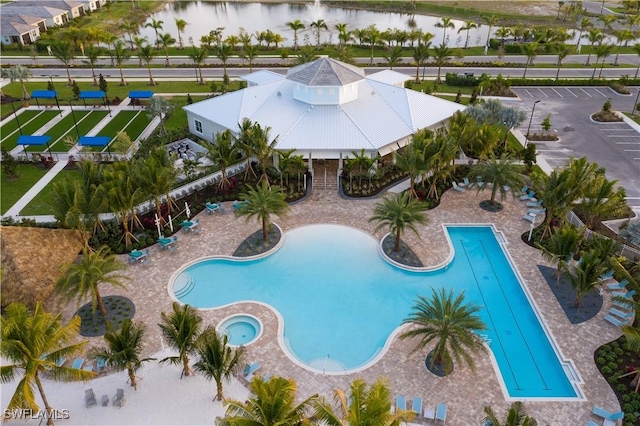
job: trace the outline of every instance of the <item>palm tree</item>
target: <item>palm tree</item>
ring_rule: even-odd
[[[620,52],[623,42],[626,46],[629,41],[634,41],[637,37],[632,31],[627,29],[622,29],[624,30],[619,30],[614,33],[617,38],[619,43],[618,47],[613,65],[617,67]]]
[[[159,43],[159,33],[163,28],[163,23],[165,23],[161,20],[157,20],[153,18],[151,18],[151,22],[145,24],[145,28],[151,28],[154,30],[156,39],[155,44],[155,48],[158,49]]]
[[[184,19],[179,18],[175,18],[175,23],[177,28],[178,36],[178,49],[183,51],[184,47],[183,41],[182,37],[182,33],[186,30],[185,29],[188,24]]]
[[[451,373],[453,366],[452,357],[459,363],[464,362],[475,372],[475,366],[471,354],[479,352],[486,352],[486,348],[481,337],[477,333],[486,329],[486,326],[478,314],[481,308],[477,305],[464,304],[464,291],[455,297],[452,289],[447,293],[443,287],[439,290],[432,289],[432,297],[428,299],[423,296],[419,296],[411,314],[403,320],[403,324],[410,324],[416,326],[401,334],[400,339],[419,337],[420,341],[413,352],[419,351],[435,340],[435,346],[427,357],[426,364],[431,369],[436,367],[443,370],[445,375]]]
[[[106,245],[94,252],[92,252],[85,248],[80,263],[74,263],[66,266],[66,272],[56,283],[56,291],[60,292],[65,299],[75,299],[79,302],[83,301],[90,295],[93,309],[98,308],[103,316],[106,316],[108,312],[103,303],[98,287],[99,283],[107,283],[115,287],[126,288],[124,281],[128,279],[126,276],[119,273],[124,270],[125,266],[112,254]]]
[[[165,33],[160,36],[159,41],[161,46],[162,46],[165,51],[165,65],[166,67],[171,66],[171,65],[168,48],[173,45],[175,44],[176,40],[172,37],[170,33]]]
[[[253,63],[258,56],[260,51],[258,46],[250,44],[245,44],[242,51],[240,56],[248,61],[249,67],[249,72],[252,72]]]
[[[127,34],[129,38],[130,48],[132,50],[134,50],[133,38],[133,34],[137,34],[138,32],[139,24],[132,20],[130,21],[125,21],[120,24],[118,28],[122,30]]]
[[[528,415],[525,409],[524,404],[520,401],[514,401],[511,405],[505,417],[504,423],[501,423],[490,406],[485,406],[484,411],[487,416],[484,421],[483,426],[537,426],[537,421]]]
[[[74,60],[75,54],[73,44],[67,41],[58,41],[51,44],[52,55],[63,63],[66,69],[68,80],[67,86],[73,86],[73,80],[71,77],[69,69],[70,63]]]
[[[126,369],[128,374],[130,384],[137,390],[137,382],[135,373],[142,367],[143,363],[155,360],[155,358],[146,358],[140,359],[143,347],[143,342],[146,332],[146,327],[143,322],[134,323],[131,319],[127,318],[122,323],[120,330],[109,332],[103,335],[108,347],[95,348],[89,352],[92,359],[103,359],[107,365],[120,370]]]
[[[410,197],[409,193],[405,192],[392,196],[385,196],[382,201],[374,205],[373,213],[368,222],[379,222],[375,229],[376,232],[384,227],[388,227],[391,234],[395,234],[395,238],[394,251],[399,251],[401,238],[402,234],[407,230],[412,230],[419,238],[419,233],[417,227],[420,224],[425,225],[429,223],[429,218],[425,212],[427,208],[425,204]]]
[[[245,179],[247,179],[251,174],[253,177],[257,177],[252,165],[252,158],[255,154],[256,149],[255,148],[254,138],[252,136],[253,124],[250,119],[245,117],[238,125],[239,129],[238,132],[238,136],[236,140],[236,144],[245,157],[247,162],[246,166]]]
[[[17,65],[13,67],[8,69],[2,69],[2,77],[10,78],[10,82],[19,81],[21,85],[23,93],[23,100],[27,100],[31,98],[26,88],[25,82],[32,76],[31,70],[25,66],[21,65]]]
[[[512,29],[508,27],[502,26],[496,30],[496,36],[500,38],[501,42],[499,43],[504,46],[505,39],[511,35],[512,33]]]
[[[591,20],[587,17],[583,17],[580,22],[579,27],[578,25],[579,33],[577,43],[577,51],[580,52],[580,44],[583,37],[583,35],[584,31],[589,29],[593,27],[593,24]]]
[[[114,48],[112,52],[112,57],[115,61],[119,69],[121,79],[120,80],[120,86],[126,86],[127,84],[125,80],[123,72],[122,67],[123,62],[130,58],[130,54],[128,50],[127,50],[123,41],[121,40],[117,40],[114,45]]]
[[[522,44],[522,49],[523,53],[527,58],[523,75],[523,79],[527,78],[526,77],[527,70],[529,66],[534,66],[533,61],[537,56],[537,52],[539,45],[537,42],[533,42],[529,43]]]
[[[466,20],[464,24],[461,28],[459,28],[457,32],[458,34],[463,31],[466,31],[466,35],[465,40],[464,49],[468,49],[469,34],[470,30],[479,28],[479,24],[477,24],[474,22],[470,20]]]
[[[451,18],[447,17],[442,17],[440,21],[437,22],[434,26],[437,28],[443,28],[443,36],[442,45],[446,45],[447,43],[446,35],[446,31],[448,28],[453,29],[455,29],[455,24],[453,23]]]
[[[563,276],[569,283],[576,292],[576,307],[580,307],[583,296],[587,294],[601,285],[601,280],[598,278],[605,273],[608,268],[606,262],[601,258],[600,253],[596,250],[591,250],[582,253],[580,262],[575,265],[562,264]]]
[[[210,326],[202,330],[202,318],[199,316],[198,311],[189,305],[181,305],[177,302],[173,302],[172,307],[173,311],[168,314],[164,312],[161,313],[161,323],[157,325],[160,327],[163,336],[171,347],[179,353],[175,356],[171,356],[161,359],[160,363],[167,362],[176,365],[182,364],[181,379],[183,376],[189,376],[193,374],[189,365],[189,355],[196,353],[197,348],[211,331]]]
[[[588,33],[584,37],[588,40],[590,44],[590,48],[587,60],[584,65],[589,67],[590,63],[591,54],[593,50],[596,43],[601,44],[604,38],[604,34],[600,29],[596,28],[588,29]]]
[[[348,396],[344,390],[338,388],[334,392],[334,401],[337,406],[337,410],[323,398],[315,405],[315,416],[325,424],[331,426],[364,425],[395,426],[403,422],[411,422],[416,414],[409,411],[392,412],[392,397],[388,382],[383,378],[379,378],[369,386],[362,378],[357,378],[351,383]]]
[[[125,247],[131,246],[131,239],[137,239],[132,232],[134,227],[141,224],[135,210],[137,205],[143,200],[143,193],[139,185],[134,162],[128,161],[118,161],[105,168],[103,186],[104,190],[110,209],[115,212],[118,220],[122,222]]]
[[[36,302],[32,313],[24,304],[14,303],[7,306],[0,320],[0,353],[4,361],[11,364],[0,366],[0,382],[8,383],[21,374],[22,376],[6,409],[30,409],[37,413],[39,409],[33,390],[34,385],[37,387],[47,412],[52,414],[53,410],[48,401],[41,378],[41,374],[48,373],[53,380],[86,380],[96,376],[92,372],[58,365],[60,359],[72,357],[82,352],[89,340],[77,341],[81,319],[76,316],[63,325],[61,313],[55,316],[44,311],[41,302]],[[54,425],[53,419],[47,418],[47,425]]]
[[[135,49],[131,49],[137,51],[135,52],[139,52],[142,47],[147,44],[148,44],[148,37],[146,36],[143,37],[139,36],[134,36],[132,42]],[[138,53],[138,67],[143,67],[142,58]]]
[[[270,224],[271,215],[282,216],[288,211],[289,207],[285,200],[286,196],[280,187],[276,186],[270,187],[265,180],[261,185],[251,188],[245,193],[240,196],[246,201],[235,213],[237,217],[245,216],[247,221],[253,218],[257,218],[262,223],[262,232],[264,241],[268,240],[268,236]]]
[[[214,328],[210,328],[198,345],[196,347],[196,352],[199,359],[194,365],[195,371],[202,373],[208,381],[212,379],[216,382],[217,393],[216,394],[217,400],[222,400],[223,396],[223,381],[228,380],[234,375],[240,372],[244,366],[245,354],[245,350],[243,346],[232,349],[228,344],[228,336],[225,334],[218,334]]]
[[[603,43],[598,45],[594,48],[594,52],[596,56],[596,62],[593,73],[591,79],[595,78],[595,74],[597,66],[598,61],[602,58],[602,63],[599,74],[599,78],[601,77],[605,62],[606,58],[610,55],[614,45],[606,43]]]
[[[288,22],[286,22],[286,24],[294,33],[294,50],[298,50],[298,30],[302,30],[306,27],[305,26],[300,20],[296,19],[296,20]]]
[[[224,75],[227,75],[227,62],[232,53],[232,47],[227,44],[222,44],[214,49],[214,55],[222,62],[224,73]]]
[[[640,43],[635,43],[632,47],[633,52],[636,53],[640,58]],[[634,79],[637,79],[639,75],[640,71],[640,64],[639,64],[636,70],[634,77]]]
[[[565,43],[556,43],[552,45],[552,47],[556,53],[558,58],[557,63],[558,68],[555,80],[558,80],[560,71],[560,67],[562,66],[562,61],[573,52],[573,46]]]
[[[586,226],[590,229],[595,229],[597,218],[605,218],[623,214],[629,209],[626,199],[626,191],[624,187],[620,187],[616,188],[617,180],[608,180],[603,173],[599,173],[590,183],[587,187],[580,204],[580,209],[584,215]]]
[[[556,264],[556,275],[557,279],[556,286],[559,282],[564,265],[570,263],[574,256],[579,250],[584,235],[581,230],[569,224],[561,227],[558,232],[554,233],[545,241],[544,246],[538,243],[536,245],[541,251],[542,257],[548,261]]]
[[[207,49],[203,48],[198,48],[194,46],[193,51],[188,55],[196,67],[197,69],[197,76],[199,72],[198,85],[204,85],[205,83],[202,72],[202,66],[207,56],[208,56]]]
[[[428,138],[426,131],[420,131],[413,134],[411,143],[408,145],[401,151],[396,154],[396,163],[399,168],[410,176],[409,195],[412,198],[418,198],[415,188],[415,184],[418,177],[424,173],[427,169],[425,157],[425,150],[428,143],[431,142],[431,138]]]
[[[227,131],[216,133],[215,135],[213,143],[205,142],[204,146],[207,150],[206,156],[212,163],[220,168],[222,177],[218,185],[219,188],[224,189],[230,185],[230,181],[228,180],[226,171],[228,167],[236,163],[239,151],[237,147],[232,133],[228,129]]]
[[[317,424],[313,416],[313,407],[318,398],[318,394],[314,394],[297,404],[297,388],[294,380],[280,377],[273,377],[268,381],[259,376],[255,376],[251,381],[249,398],[245,402],[234,400],[225,400],[226,414],[224,418],[216,418],[216,425],[221,426],[240,426],[244,425],[265,426],[288,425],[310,425]]]
[[[501,200],[505,200],[508,187],[518,188],[522,186],[524,181],[522,173],[522,167],[519,162],[513,159],[507,154],[502,154],[499,159],[492,155],[486,162],[478,163],[471,168],[469,175],[471,177],[481,176],[486,184],[481,187],[478,188],[478,193],[487,188],[491,182],[491,197],[488,203],[493,206],[496,205],[495,197],[499,190]]]
[[[433,57],[438,68],[438,72],[436,81],[439,85],[441,82],[441,69],[450,59],[451,54],[451,50],[446,47],[445,43],[442,44],[434,48],[434,53]]]
[[[348,42],[352,39],[351,31],[347,31],[347,23],[339,23],[334,26],[337,31],[338,29],[338,33],[339,47],[346,46]]]
[[[174,166],[173,161],[163,147],[153,147],[146,158],[140,159],[137,165],[137,178],[139,179],[144,192],[154,201],[156,209],[156,214],[161,221],[165,222],[162,212],[162,197],[166,199],[168,210],[168,214],[170,214],[175,203],[170,191],[174,188],[178,178],[178,171]]]
[[[374,48],[382,43],[383,39],[382,37],[382,33],[376,28],[375,24],[368,26],[367,28],[366,37],[367,42],[370,44],[371,51],[370,58],[370,64],[368,65],[373,65],[374,52]]]
[[[98,86],[98,81],[97,77],[95,73],[95,67],[99,61],[99,57],[102,53],[102,49],[96,46],[90,45],[85,51],[85,55],[88,60],[83,60],[84,63],[89,65],[91,70],[92,76],[92,86]]]
[[[156,55],[151,45],[146,45],[141,48],[138,53],[139,57],[145,62],[148,70],[149,76],[149,86],[155,86],[156,84],[153,78],[151,68],[151,63]]]
[[[251,153],[257,157],[261,168],[261,176],[258,182],[263,181],[269,186],[268,167],[268,162],[273,156],[278,140],[278,135],[270,142],[270,135],[269,135],[271,128],[267,126],[263,128],[258,122],[254,122],[251,129],[250,136],[252,140],[253,152]]]
[[[320,51],[321,30],[328,30],[328,27],[326,23],[323,19],[318,19],[318,20],[311,22],[310,27],[314,28],[316,41],[316,49]]]
[[[490,40],[492,27],[493,28],[498,22],[498,18],[494,15],[490,15],[492,16],[484,16],[483,18],[485,22],[485,23],[488,27],[487,36],[485,44],[485,48],[486,46],[488,48]]]
[[[383,55],[383,57],[389,66],[391,70],[396,66],[400,64],[402,60],[403,49],[399,46],[389,47],[387,55]]]
[[[160,121],[160,126],[162,130],[164,135],[168,134],[165,123],[167,118],[171,113],[174,109],[174,105],[164,98],[159,96],[154,96],[150,98],[150,99],[145,109],[149,118],[151,119],[158,118]],[[167,165],[172,167],[172,165]]]
[[[430,43],[428,44],[418,43],[418,45],[412,48],[413,54],[412,56],[416,64],[416,70],[415,83],[420,83],[419,73],[420,67],[424,67],[429,57],[429,51]]]

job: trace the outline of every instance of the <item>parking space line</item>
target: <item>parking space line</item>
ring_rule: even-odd
[[[559,97],[563,98],[563,97],[555,88],[551,88]]]
[[[640,152],[640,150],[624,150],[624,152]]]
[[[537,88],[544,96],[548,98],[549,96],[543,91],[539,88]]]
[[[566,90],[575,97],[577,98],[578,96],[574,93],[568,88],[565,88],[565,90]]]
[[[579,89],[587,95],[587,96],[592,97],[592,95],[588,93],[588,92],[581,88]]]
[[[617,145],[640,145],[640,142],[616,142]]]
[[[600,91],[596,88],[591,88],[600,94],[604,97],[606,98],[607,96]]]
[[[635,136],[633,135],[608,135],[609,138],[635,138]]]
[[[528,89],[524,89],[524,90],[529,96],[530,97],[534,98],[533,97],[533,96],[529,90]]]

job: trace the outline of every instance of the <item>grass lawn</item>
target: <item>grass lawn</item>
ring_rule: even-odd
[[[187,105],[187,97],[173,97],[169,99],[174,106],[174,109],[169,118],[166,120],[165,125],[168,129],[173,128],[177,129],[184,128],[188,126],[186,111],[183,110],[182,107]],[[194,102],[196,102],[205,99],[194,98]]]
[[[0,164],[0,170],[2,170],[0,181],[2,188],[0,195],[0,213],[5,214],[8,209],[12,206],[38,181],[46,174],[47,170],[38,167],[32,164],[18,164],[18,170],[19,178],[10,182],[6,175],[2,169],[2,164]]]
[[[59,182],[66,179],[80,179],[81,176],[78,170],[61,170],[52,181],[48,183],[46,187],[36,195],[36,197],[19,213],[22,215],[47,215],[52,213],[52,209],[51,205],[53,201],[52,196],[53,185],[55,182]]]
[[[442,95],[438,95],[437,97],[448,100],[454,102],[456,97],[457,96]],[[465,97],[461,98],[461,104],[464,105],[468,105],[469,101],[469,98],[463,98]]]
[[[47,131],[44,135],[51,136],[49,144],[50,148],[61,138],[74,130],[74,123],[72,115],[69,114]],[[43,152],[47,149],[46,146],[27,146],[27,151],[32,152]],[[75,111],[75,117],[77,121],[79,121],[90,112],[86,111]],[[67,149],[63,150],[67,152]]]
[[[135,117],[124,130],[132,141],[135,141],[145,129],[151,121],[148,117],[146,111],[143,111]]]
[[[28,122],[41,113],[41,111],[33,110],[25,110],[18,116],[18,120],[16,120],[15,115],[13,118],[0,128],[1,136],[2,140],[6,139],[9,136],[14,132],[19,131],[19,125],[22,126],[26,125]]]
[[[35,120],[32,120],[26,124],[21,124],[22,130],[24,135],[30,135],[34,133],[58,115],[58,111],[48,110],[50,111],[44,111],[40,114],[39,114]],[[16,147],[17,140],[20,135],[20,132],[15,132],[1,141],[2,145],[9,151]],[[2,131],[4,136],[4,128]]]
[[[111,121],[97,134],[100,136],[107,136],[113,139],[119,131],[123,130],[131,120],[133,120],[138,114],[147,115],[143,110],[138,110],[136,111],[121,111],[111,119]]]
[[[630,118],[637,123],[640,124],[640,115],[632,115],[631,113],[625,112],[624,113],[625,115]]]

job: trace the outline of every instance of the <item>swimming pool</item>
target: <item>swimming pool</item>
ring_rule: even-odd
[[[489,327],[484,336],[492,351],[505,394],[511,398],[536,398],[571,399],[579,397],[578,377],[570,362],[560,361],[558,352],[537,317],[491,226],[445,226],[455,256],[445,267],[428,272],[403,270],[384,261],[377,252],[378,242],[369,235],[356,229],[338,225],[310,225],[287,232],[285,244],[276,252],[261,259],[243,262],[227,259],[208,259],[199,261],[177,272],[169,284],[170,293],[179,292],[178,301],[200,308],[216,308],[242,301],[255,301],[270,305],[280,315],[284,325],[282,340],[286,352],[298,364],[315,371],[328,374],[342,374],[366,368],[381,357],[393,334],[410,311],[418,295],[430,296],[432,287],[443,287],[465,292],[467,300],[482,305],[481,317]]]

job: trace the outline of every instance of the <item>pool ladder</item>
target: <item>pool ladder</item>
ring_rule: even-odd
[[[186,279],[184,285],[179,289],[174,289],[174,293],[175,297],[179,299],[187,295],[192,291],[195,286],[195,281],[193,277],[188,273],[186,272],[182,272],[181,275],[184,275]]]
[[[479,334],[479,335],[485,342],[490,348],[492,341],[492,340],[487,334]]]

